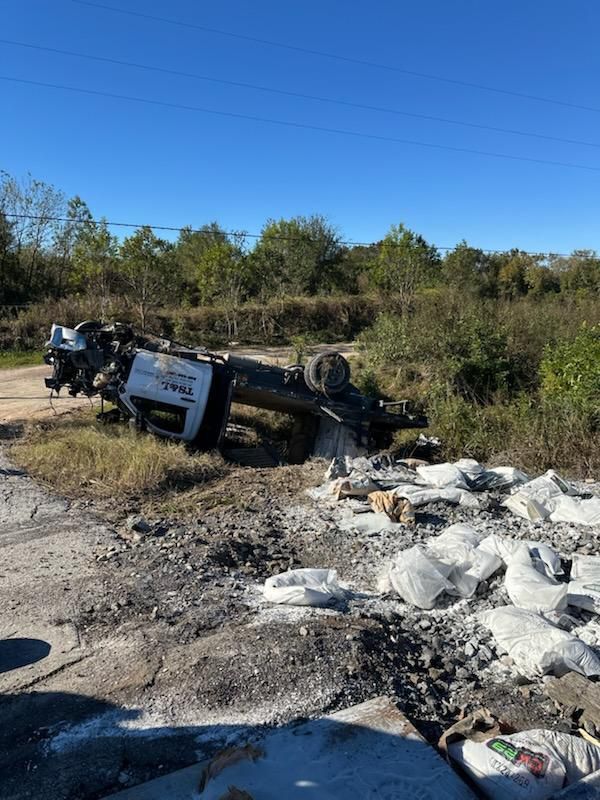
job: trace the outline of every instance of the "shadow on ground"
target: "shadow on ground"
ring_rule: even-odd
[[[366,796],[377,798],[406,798],[464,800],[474,797],[431,747],[416,737],[398,736],[398,723],[377,731],[350,717],[339,719],[323,718],[301,725],[294,723],[278,729],[228,725],[140,728],[141,712],[82,695],[59,692],[30,692],[0,698],[0,796],[4,800],[28,800],[33,797],[48,800],[94,800],[203,760],[225,746],[242,745],[268,735],[265,760],[261,762],[261,780],[269,798],[280,797],[290,800],[362,800]],[[188,798],[196,795],[198,772],[191,777],[186,771],[183,793],[160,787],[134,794],[135,798]],[[258,774],[248,765],[234,773],[250,789]],[[229,772],[206,789],[206,798],[223,796],[218,781],[230,779]],[[178,776],[169,777],[170,785],[182,789]]]
[[[41,639],[23,638],[10,638],[0,640],[0,674],[25,666],[38,662],[49,655],[51,648],[49,643]]]

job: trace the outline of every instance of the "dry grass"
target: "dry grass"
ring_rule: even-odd
[[[219,453],[195,453],[179,443],[161,440],[151,435],[134,433],[125,425],[99,425],[88,411],[62,418],[49,424],[40,425],[27,431],[24,437],[14,444],[11,451],[13,459],[37,478],[67,494],[88,491],[101,498],[135,495],[157,495],[176,488],[184,488],[209,481],[225,474],[228,468]]]

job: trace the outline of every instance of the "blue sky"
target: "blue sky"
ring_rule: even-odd
[[[598,108],[590,111],[436,81],[151,20],[65,0],[0,0],[1,38],[290,91],[475,123],[597,143],[597,147],[543,140],[302,99],[0,44],[0,75],[323,127],[536,159],[582,164],[597,170],[577,169],[335,134],[1,81],[0,167],[15,175],[30,173],[88,201],[94,215],[120,221],[197,226],[216,218],[225,228],[259,231],[266,218],[323,212],[350,240],[378,240],[392,223],[402,221],[441,247],[465,238],[476,246],[566,252],[578,247],[600,248],[600,50],[597,46],[600,6],[594,2],[447,0],[346,2],[325,0],[286,3],[263,0],[210,3],[177,0],[98,0],[114,7],[410,70]]]

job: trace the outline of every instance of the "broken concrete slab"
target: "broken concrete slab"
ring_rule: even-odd
[[[432,747],[428,745],[409,721],[387,697],[378,697],[334,714],[297,725],[272,730],[254,744],[266,754],[255,762],[245,761],[230,765],[207,783],[201,796],[211,800],[222,795],[231,786],[267,800],[273,798],[306,798],[358,800],[368,796],[418,797],[422,800],[443,797],[447,800],[474,800],[474,795]],[[204,762],[110,796],[110,800],[189,800],[197,796],[203,772],[210,762]]]
[[[547,681],[545,685],[545,693],[563,709],[570,709],[573,714],[577,713],[579,721],[583,726],[587,720],[600,730],[600,684],[593,682],[576,672],[570,672],[560,678],[555,678]]]

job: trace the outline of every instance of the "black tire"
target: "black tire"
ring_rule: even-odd
[[[333,395],[342,393],[350,383],[350,366],[348,362],[339,352],[325,352],[312,357],[304,368],[304,380],[311,391],[327,395]]]
[[[74,329],[79,332],[84,333],[91,331],[96,331],[103,327],[103,323],[101,321],[93,320],[87,320],[78,324]]]

